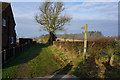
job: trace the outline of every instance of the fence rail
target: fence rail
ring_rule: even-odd
[[[36,43],[33,43],[35,42],[28,44],[26,44],[18,45],[14,47],[6,49],[5,49],[1,52],[2,54],[2,63],[4,64],[5,63],[12,58],[13,58],[20,54],[26,49]]]

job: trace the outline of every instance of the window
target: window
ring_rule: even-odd
[[[14,44],[14,37],[11,37],[11,44]]]
[[[2,21],[2,26],[6,26],[6,20],[4,18]]]

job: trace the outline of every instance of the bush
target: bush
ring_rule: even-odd
[[[106,41],[102,40],[104,41],[89,41],[87,47],[87,51],[89,54],[90,55],[95,57],[95,56],[101,60],[102,61],[104,61],[104,58],[106,62],[106,60],[109,60],[105,58],[108,58],[113,54],[120,54],[120,49],[119,48],[120,46],[118,42],[112,41]],[[66,53],[66,50],[69,54],[70,55],[72,56],[72,54],[75,55],[79,53],[83,53],[84,46],[84,42],[70,42],[66,41],[68,42],[63,42],[55,41],[54,44],[57,48],[58,47],[62,46],[62,50],[63,48]],[[104,55],[102,54],[100,53],[104,53]],[[117,59],[116,61],[118,61]]]

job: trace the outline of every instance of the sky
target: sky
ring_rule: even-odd
[[[64,25],[65,30],[66,30],[66,33],[81,33],[85,31],[80,29],[82,28],[81,27],[86,25],[84,24],[88,24],[88,31],[100,31],[106,36],[117,36],[118,34],[118,3],[116,2],[64,2],[65,11],[61,14],[66,14],[68,16],[72,17],[72,18],[71,22]],[[34,17],[39,11],[38,9],[41,3],[42,2],[12,2],[11,4],[15,20],[16,24],[16,29],[17,37],[39,37],[41,35],[46,34],[49,32],[41,31],[40,30],[40,24],[39,24],[35,21]],[[65,32],[61,31],[57,32],[55,33],[57,34],[64,34]]]

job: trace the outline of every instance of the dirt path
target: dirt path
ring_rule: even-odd
[[[31,78],[32,79],[25,78],[21,79],[23,78],[19,79],[12,79],[15,80],[80,80],[80,78],[73,75],[66,75],[62,74],[64,75],[60,74],[62,75],[57,74],[59,75],[53,75],[41,77]]]

